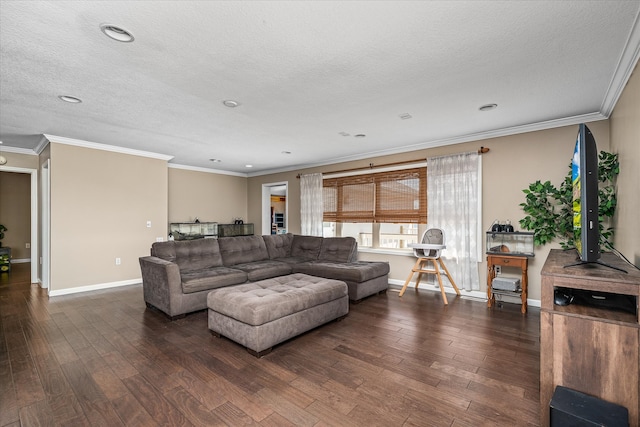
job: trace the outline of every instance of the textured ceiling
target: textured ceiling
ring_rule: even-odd
[[[251,175],[418,149],[576,123],[608,117],[640,54],[639,1],[352,1],[229,2],[181,1],[0,1],[0,137],[3,149],[34,150],[44,134],[173,156],[169,163]],[[104,23],[121,26],[135,35],[134,43],[120,43],[107,38],[98,27]],[[81,105],[61,102],[57,95],[71,95],[83,99]],[[496,110],[480,113],[479,106],[489,103],[499,104]],[[238,108],[227,108],[221,103],[228,98],[242,103]],[[407,112],[413,118],[402,120],[399,116]]]

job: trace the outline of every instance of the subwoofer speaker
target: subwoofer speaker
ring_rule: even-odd
[[[562,386],[557,386],[552,397],[550,404],[550,427],[629,427],[629,420],[627,408]]]

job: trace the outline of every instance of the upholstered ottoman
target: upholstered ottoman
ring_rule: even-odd
[[[273,346],[332,320],[341,318],[348,314],[349,304],[347,286],[343,281],[322,278],[298,273],[255,282],[221,288],[213,290],[207,295],[208,317],[208,326],[213,335],[226,337],[246,347],[249,352],[259,357],[269,352]]]

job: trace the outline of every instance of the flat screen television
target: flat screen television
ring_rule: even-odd
[[[595,139],[592,133],[585,124],[580,123],[572,160],[572,201],[574,240],[579,257],[579,261],[565,267],[587,264],[599,264],[625,272],[626,271],[600,261],[599,199],[598,158],[598,151]]]
[[[574,241],[581,261],[587,263],[595,262],[600,258],[598,208],[599,202],[598,177],[598,152],[595,139],[586,124],[580,124],[572,160],[573,211],[573,219]]]

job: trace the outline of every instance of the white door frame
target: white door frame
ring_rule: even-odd
[[[40,281],[38,278],[38,222],[38,170],[34,169],[8,166],[0,166],[0,171],[22,173],[26,173],[30,174],[30,189],[31,187],[30,196],[31,200],[30,204],[31,222],[30,243],[31,247],[30,257],[31,263],[31,282],[36,283]]]
[[[268,183],[262,184],[262,212],[261,216],[262,230],[262,234],[271,234],[271,188],[284,185],[285,187],[285,226],[288,231],[289,229],[289,222],[288,207],[289,203],[288,190],[288,181],[281,181],[283,182]]]
[[[50,206],[50,159],[47,159],[45,163],[42,165],[41,186],[42,201],[41,214],[42,221],[41,234],[42,253],[41,258],[41,287],[50,290]]]

